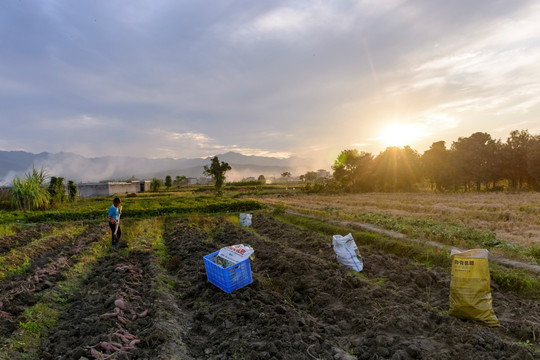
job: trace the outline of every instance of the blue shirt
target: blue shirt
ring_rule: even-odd
[[[117,222],[119,218],[119,208],[118,208],[113,205],[111,205],[110,209],[109,207],[108,215],[106,216],[110,217],[112,216]]]

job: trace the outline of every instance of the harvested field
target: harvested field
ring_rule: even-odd
[[[282,204],[297,210],[308,212],[319,211],[334,217],[359,213],[381,213],[399,217],[407,217],[430,220],[466,226],[479,230],[491,230],[499,238],[524,247],[529,247],[534,244],[540,244],[540,193],[522,193],[518,194],[498,193],[435,194],[431,193],[367,193],[365,194],[331,195],[305,195],[297,194],[293,196],[266,196],[260,200],[270,205]]]
[[[492,291],[494,308],[502,326],[495,329],[447,315],[450,277],[447,269],[436,267],[429,269],[406,258],[363,247],[364,272],[356,273],[338,266],[328,237],[284,223],[267,213],[256,213],[251,228],[240,227],[234,217],[193,216],[182,218],[124,222],[126,241],[119,252],[105,248],[88,267],[69,293],[63,293],[65,278],[69,279],[82,257],[77,255],[108,244],[107,228],[100,225],[86,225],[84,231],[43,253],[21,274],[1,280],[3,303],[0,359],[271,359],[539,359],[540,306],[538,302],[510,292],[502,293],[494,283]],[[254,283],[227,294],[207,281],[202,257],[224,246],[248,242],[255,250],[255,258],[251,262]],[[37,304],[45,304],[56,311],[56,321],[42,329],[42,337],[33,353],[17,344],[29,318],[28,310]],[[9,298],[5,296],[16,283],[24,284],[26,290]],[[61,301],[49,300],[55,289],[66,297]]]

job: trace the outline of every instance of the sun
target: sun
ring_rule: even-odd
[[[379,138],[385,146],[393,146],[402,147],[406,145],[410,145],[412,141],[413,142],[418,139],[419,135],[419,131],[415,126],[406,124],[391,124],[383,128]]]

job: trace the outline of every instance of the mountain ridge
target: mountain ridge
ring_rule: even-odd
[[[167,175],[193,177],[203,177],[203,165],[209,165],[212,156],[204,158],[162,158],[154,159],[142,157],[124,156],[109,156],[88,158],[71,152],[50,153],[42,152],[38,154],[22,151],[0,151],[0,184],[9,184],[17,176],[21,177],[33,169],[44,169],[49,176],[64,177],[65,181],[72,180],[77,183],[110,180],[123,180],[131,178],[140,179],[163,178]],[[298,157],[280,158],[244,155],[232,151],[217,155],[220,161],[224,161],[230,164],[232,168],[227,174],[227,180],[240,180],[246,177],[263,175],[267,177],[277,176],[286,171],[296,174],[316,169],[309,168],[311,160]]]

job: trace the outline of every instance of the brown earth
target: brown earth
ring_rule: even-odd
[[[441,269],[427,269],[406,259],[362,248],[365,267],[360,277],[338,266],[329,239],[282,223],[266,215],[256,215],[252,221],[255,233],[224,223],[221,230],[209,237],[184,223],[179,223],[167,237],[168,245],[177,265],[169,264],[169,269],[178,276],[177,291],[182,295],[178,305],[193,313],[191,330],[183,337],[192,358],[201,359],[425,359],[531,359],[540,357],[530,349],[515,342],[534,343],[540,326],[538,303],[510,293],[501,293],[493,289],[494,307],[503,327],[491,328],[469,321],[458,320],[446,314],[449,294],[449,274]],[[221,246],[247,242],[255,248],[256,259],[251,262],[254,278],[252,284],[228,294],[207,282],[201,258]]]
[[[65,277],[65,272],[73,265],[76,255],[83,251],[92,243],[100,239],[103,229],[95,224],[89,223],[86,230],[78,236],[73,238],[65,238],[61,236],[50,239],[50,243],[56,245],[44,250],[32,259],[30,266],[22,273],[9,277],[0,283],[0,339],[9,337],[17,328],[21,319],[21,315],[25,309],[37,303],[40,295],[43,291],[56,286],[57,282],[62,281]],[[30,243],[42,236],[43,232],[50,230],[51,225],[43,224],[36,230],[27,230],[6,238],[0,239],[0,244],[13,244],[15,240],[21,246]]]
[[[169,257],[163,264],[165,271],[158,268],[156,254],[144,251],[112,252],[100,259],[79,290],[70,297],[57,326],[41,345],[41,359],[261,359],[472,359],[539,359],[537,334],[540,330],[540,304],[512,293],[501,293],[495,283],[492,288],[494,310],[503,326],[493,328],[447,315],[450,277],[442,268],[427,269],[405,258],[363,248],[364,270],[360,274],[339,267],[329,239],[314,232],[287,225],[266,214],[254,214],[252,228],[243,228],[222,218],[167,219],[163,237]],[[248,242],[255,250],[255,257],[251,262],[253,283],[227,294],[207,281],[203,256],[229,245]]]
[[[39,226],[21,231],[13,235],[0,238],[0,256],[8,252],[13,248],[23,246],[29,243],[35,239],[41,236],[45,233],[50,231],[53,227],[48,224],[40,224]]]

